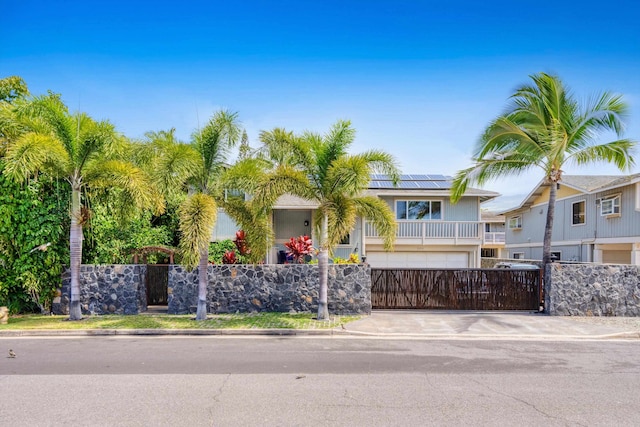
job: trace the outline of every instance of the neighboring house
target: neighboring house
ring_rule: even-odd
[[[564,175],[558,186],[552,237],[552,253],[556,259],[570,261],[627,264],[640,265],[640,174],[624,176],[592,176]],[[506,239],[506,250],[510,258],[521,259],[542,259],[542,245],[549,195],[549,183],[540,182],[518,207],[505,212],[507,228]]]
[[[506,216],[489,211],[483,210],[481,212],[481,218],[484,224],[484,238],[481,250],[481,256],[484,258],[502,258],[505,246],[506,238],[505,217]]]
[[[355,253],[362,257],[373,267],[452,268],[480,267],[480,257],[485,235],[485,226],[481,218],[480,203],[498,197],[498,193],[470,188],[456,205],[449,202],[452,178],[440,175],[402,175],[399,185],[395,187],[386,175],[373,175],[367,193],[385,200],[395,214],[398,226],[394,252],[384,252],[383,241],[372,225],[365,218],[359,218],[353,230],[334,250],[334,257],[348,258],[350,254]],[[278,263],[278,253],[284,250],[283,244],[290,238],[305,234],[311,235],[313,228],[313,212],[317,207],[316,203],[288,195],[280,198],[273,210],[273,224],[275,236],[274,246],[267,257],[266,263]],[[233,239],[236,231],[235,225],[225,214],[220,212],[212,240],[227,238]]]

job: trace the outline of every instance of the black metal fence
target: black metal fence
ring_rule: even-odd
[[[372,269],[372,307],[382,309],[439,309],[462,310],[539,310],[541,301],[541,270],[493,269]]]

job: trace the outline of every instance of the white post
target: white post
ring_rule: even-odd
[[[598,263],[602,263],[603,261],[603,252],[600,245],[596,245],[594,246],[593,257],[593,262]]]
[[[633,245],[632,243],[631,258],[631,264],[634,265],[640,266],[640,243],[634,243]]]

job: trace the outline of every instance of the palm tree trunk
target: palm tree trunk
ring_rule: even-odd
[[[327,245],[328,239],[328,218],[325,213],[321,227],[321,235],[320,250],[318,254],[319,284],[319,292],[318,311],[317,320],[329,320],[328,303],[328,249]]]
[[[208,275],[208,248],[205,248],[200,254],[198,277],[198,301],[196,317],[196,321],[207,320],[207,297]]]
[[[81,211],[81,205],[80,201],[81,193],[80,186],[76,183],[72,183],[72,190],[71,222],[70,231],[70,268],[71,282],[70,297],[69,320],[78,320],[82,319],[82,315],[80,301],[80,285],[79,281],[82,252],[82,234]]]
[[[543,263],[544,277],[543,281],[544,291],[544,312],[549,314],[550,304],[551,271],[551,251],[552,229],[554,219],[555,205],[557,193],[557,181],[551,179],[550,192],[546,220],[543,243]]]

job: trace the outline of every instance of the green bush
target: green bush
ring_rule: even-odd
[[[68,230],[69,218],[69,188],[67,182],[50,180],[43,177],[35,177],[26,184],[16,184],[2,175],[3,165],[0,160],[0,305],[8,306],[12,313],[33,311],[39,308],[44,311],[48,309],[56,290],[60,286],[62,266],[69,264]],[[44,245],[39,249],[34,248]]]

